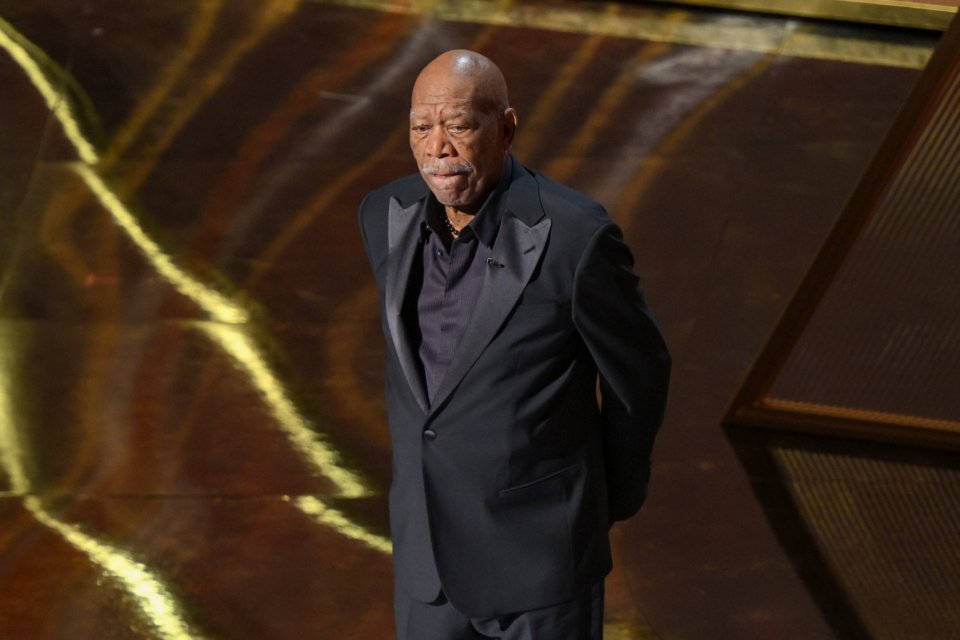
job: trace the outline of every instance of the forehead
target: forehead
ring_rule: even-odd
[[[422,109],[435,111],[439,108],[457,108],[473,110],[478,110],[483,99],[483,84],[480,79],[441,68],[428,68],[421,73],[414,85],[411,97],[411,106],[413,110]]]
[[[472,102],[454,101],[436,101],[432,102],[414,102],[411,107],[410,118],[438,117],[444,119],[449,119],[461,117],[476,117],[480,115],[480,111]]]

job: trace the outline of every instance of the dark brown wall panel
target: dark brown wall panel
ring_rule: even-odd
[[[728,432],[770,521],[812,593],[840,638],[935,639],[955,637],[960,625],[960,395],[960,22],[953,22],[933,59],[736,399],[727,419]]]

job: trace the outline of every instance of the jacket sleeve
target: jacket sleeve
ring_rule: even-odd
[[[604,455],[608,495],[608,506],[611,521],[628,518],[637,512],[645,500],[653,442],[663,418],[671,364],[670,357],[659,329],[645,302],[633,269],[633,258],[616,224],[608,223],[597,230],[585,249],[575,274],[573,300],[573,320],[596,364],[599,376]]]
[[[365,196],[358,208],[358,221],[362,242],[372,270],[375,275],[386,257],[387,247],[387,228],[385,217],[388,205],[382,194],[378,192],[374,192]]]

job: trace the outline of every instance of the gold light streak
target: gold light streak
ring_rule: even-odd
[[[710,114],[767,70],[776,61],[776,56],[769,54],[762,57],[741,75],[725,83],[719,90],[712,94],[660,141],[641,164],[633,179],[618,197],[614,211],[630,212],[638,210],[642,198],[659,173],[659,159],[670,154],[679,144],[688,139],[694,129]],[[626,216],[621,222],[621,227],[625,237],[629,237],[633,220],[633,216]]]
[[[609,123],[616,108],[627,94],[637,86],[637,69],[646,62],[664,53],[667,49],[666,44],[653,42],[644,47],[627,62],[612,83],[607,86],[595,104],[588,119],[566,145],[563,152],[546,167],[545,172],[553,178],[561,182],[567,181],[576,173],[580,166],[587,159],[586,150],[597,138],[599,131]]]
[[[184,618],[172,593],[148,567],[128,554],[85,533],[79,527],[62,522],[48,512],[36,496],[25,497],[24,505],[41,523],[60,534],[70,545],[86,555],[117,581],[123,584],[140,608],[145,620],[159,637],[168,640],[202,640],[205,636],[192,627]]]
[[[34,47],[6,21],[0,18],[0,45],[22,69],[43,98],[49,110],[61,124],[64,132],[83,162],[90,164],[98,162],[99,156],[95,147],[87,138],[82,131],[77,118],[70,103],[65,94],[56,87],[49,70],[45,71],[38,60],[46,61],[46,57],[38,55],[39,51]],[[34,50],[33,55],[28,51],[28,47]]]
[[[540,132],[562,103],[562,97],[594,57],[600,45],[607,37],[595,34],[585,39],[556,75],[556,79],[538,98],[534,110],[529,118],[521,122],[523,134],[514,145],[514,152],[519,158],[530,159],[534,157],[534,150],[541,138]],[[612,11],[617,5],[610,5]]]
[[[267,363],[260,349],[242,324],[251,320],[248,311],[183,270],[149,235],[110,185],[90,165],[98,161],[93,145],[85,137],[76,120],[26,49],[11,38],[3,22],[0,31],[0,43],[20,66],[64,125],[69,140],[77,150],[82,162],[70,166],[155,269],[182,294],[197,303],[218,325],[209,327],[207,333],[246,370],[253,384],[258,388],[297,452],[304,456],[313,469],[333,481],[342,497],[368,496],[373,493],[356,474],[338,466],[338,453],[317,434],[312,431]],[[9,405],[10,389],[6,379],[0,378],[0,462],[10,480],[12,494],[25,495],[24,505],[40,523],[53,530],[121,583],[133,597],[155,631],[165,640],[198,640],[204,637],[185,622],[169,589],[142,563],[123,552],[58,519],[46,509],[38,497],[30,495],[30,480],[25,468],[25,459]],[[378,543],[376,534],[367,533],[336,510],[327,509],[319,520],[352,538],[365,535],[375,547]],[[216,74],[207,77],[203,85],[203,99],[213,91],[229,70],[257,38],[250,38],[233,51]],[[300,0],[286,0],[269,6],[283,9],[272,14],[273,20],[261,21],[254,33],[259,37],[280,18],[290,13]],[[181,113],[176,126],[170,126],[153,147],[155,158],[187,117]],[[190,105],[195,109],[200,103],[195,101]]]
[[[242,366],[250,380],[260,392],[292,444],[314,470],[332,480],[337,487],[340,496],[352,498],[369,496],[374,494],[357,474],[341,466],[339,454],[322,436],[311,429],[309,423],[300,413],[288,395],[282,383],[271,370],[253,339],[244,328],[220,324],[204,324],[204,331]]]
[[[221,55],[213,66],[189,85],[193,90],[171,99],[169,95],[183,74],[193,68],[193,60],[190,56],[198,53],[207,36],[205,23],[215,16],[209,12],[200,13],[198,28],[191,31],[183,56],[177,55],[162,75],[162,88],[148,95],[148,102],[134,113],[133,120],[123,127],[103,158],[103,175],[119,160],[119,151],[135,144],[139,147],[137,161],[124,167],[125,171],[117,176],[112,192],[126,194],[135,191],[152,171],[157,161],[190,119],[212,94],[217,91],[246,53],[275,28],[294,13],[302,0],[274,0],[260,4],[260,11],[250,19],[251,29]],[[41,216],[44,236],[54,238],[60,229],[67,228],[78,205],[78,196],[72,192],[65,190],[56,194]],[[53,252],[66,258],[68,263],[79,264],[80,260],[70,252],[66,243],[47,242]],[[146,134],[140,133],[152,116],[156,121]],[[79,279],[83,277],[82,269],[74,268],[72,276]],[[161,109],[164,104],[172,104],[175,108]]]
[[[216,23],[216,19],[223,7],[223,0],[198,0],[197,15],[190,20],[191,27],[186,37],[160,73],[147,94],[137,102],[132,114],[112,138],[104,153],[103,163],[109,167],[135,142],[138,135],[166,100],[184,74],[189,70],[208,40]]]
[[[304,458],[314,471],[332,480],[342,497],[359,497],[373,494],[358,475],[340,466],[337,451],[311,428],[309,423],[300,413],[286,391],[283,384],[271,370],[259,347],[246,328],[235,326],[250,320],[247,311],[179,268],[145,232],[135,217],[94,171],[83,165],[76,165],[74,169],[158,272],[182,294],[195,302],[219,324],[206,325],[206,333],[241,365],[251,382],[260,392],[296,451]]]
[[[59,534],[69,544],[84,554],[126,589],[133,597],[146,621],[162,640],[201,640],[205,637],[186,622],[172,593],[150,569],[127,553],[96,539],[78,527],[62,522],[46,508],[39,497],[31,495],[31,483],[26,468],[26,458],[18,432],[11,403],[12,393],[10,364],[8,360],[0,362],[0,464],[10,480],[11,495],[23,496],[23,505],[40,523]]]
[[[338,453],[312,430],[284,389],[283,384],[271,370],[259,347],[244,327],[219,326],[206,332],[244,367],[254,384],[262,393],[297,452],[304,456],[310,466],[317,472],[332,479],[343,497],[367,496],[372,493],[355,473],[337,466]],[[146,233],[135,216],[105,181],[91,167],[75,162],[73,169],[156,270],[182,294],[195,302],[216,322],[226,325],[239,325],[250,321],[249,312],[239,304],[229,300],[175,264],[171,257]],[[290,7],[298,3],[285,0],[284,7]]]
[[[333,528],[346,537],[359,541],[371,548],[385,554],[392,554],[392,544],[388,538],[372,533],[356,524],[340,511],[323,502],[320,498],[313,496],[302,496],[292,500],[293,504],[304,513],[316,521]]]
[[[199,109],[231,76],[234,69],[248,52],[277,27],[292,16],[301,3],[301,0],[273,0],[261,4],[259,13],[250,18],[251,30],[245,37],[232,44],[220,57],[212,68],[191,84],[192,91],[176,100],[176,107],[168,113],[164,111],[157,119],[160,126],[156,132],[151,132],[150,140],[142,137],[138,142],[138,156],[146,159],[141,162],[132,163],[123,178],[122,187],[131,192],[146,179],[160,157]]]
[[[29,495],[32,486],[26,468],[26,458],[17,430],[11,403],[12,393],[8,363],[0,364],[0,462],[10,481],[11,494],[25,496],[22,504],[40,523],[59,534],[69,544],[84,554],[122,585],[132,596],[148,624],[163,640],[201,640],[204,636],[186,622],[179,610],[179,606],[167,587],[143,564],[122,551],[85,533],[79,527],[62,522],[46,509],[39,497]],[[83,169],[92,174],[87,165],[98,163],[99,157],[94,146],[84,135],[66,97],[57,90],[37,60],[47,60],[36,51],[31,55],[22,37],[7,23],[0,18],[0,44],[22,69],[44,99],[51,112],[61,124],[65,134],[84,163]]]
[[[188,19],[192,26],[183,43],[158,75],[158,80],[144,98],[137,101],[132,114],[108,143],[97,166],[101,175],[107,175],[124,151],[135,142],[138,134],[168,97],[183,74],[190,69],[213,29],[216,16],[222,6],[220,0],[199,0],[197,15]],[[54,193],[41,215],[42,221],[41,231],[45,246],[60,262],[74,280],[81,280],[93,269],[85,263],[86,256],[74,250],[70,243],[57,241],[61,230],[69,227],[78,207],[87,194],[74,190],[64,188]],[[25,42],[26,49],[38,59],[46,59],[42,51]],[[71,77],[60,70],[59,76]],[[51,62],[47,66],[55,68],[55,63]],[[136,187],[128,183],[127,188]]]
[[[291,242],[302,237],[303,231],[309,227],[317,217],[327,209],[341,193],[351,186],[353,182],[364,176],[369,174],[370,170],[407,138],[407,126],[403,125],[387,138],[377,151],[345,172],[330,186],[319,193],[286,224],[281,233],[273,238],[254,265],[246,285],[252,287],[266,272],[283,253]]]
[[[398,20],[394,15],[386,15],[366,35],[366,40],[376,44],[344,51],[342,56],[314,70],[301,80],[278,106],[247,134],[226,171],[210,191],[202,216],[208,228],[221,226],[237,209],[243,196],[257,184],[258,171],[278,145],[285,140],[296,123],[308,112],[317,107],[317,95],[324,91],[334,91],[367,66],[390,54],[397,40],[405,34],[396,24]]]
[[[8,478],[10,490],[6,493],[13,495],[23,495],[29,492],[30,486],[29,478],[25,468],[26,457],[15,424],[11,402],[13,391],[10,384],[11,378],[8,371],[9,364],[5,359],[0,361],[0,463]]]
[[[148,260],[158,273],[183,295],[192,300],[218,322],[235,324],[249,321],[249,313],[238,304],[229,300],[222,295],[198,280],[176,265],[169,255],[146,233],[135,216],[95,171],[83,164],[75,164],[71,167],[97,198],[104,208]]]

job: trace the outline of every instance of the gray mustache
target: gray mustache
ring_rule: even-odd
[[[467,174],[473,172],[473,167],[468,163],[459,163],[461,164],[447,165],[434,164],[432,165],[424,165],[420,168],[422,172],[429,175],[442,174],[451,174],[458,173]]]

